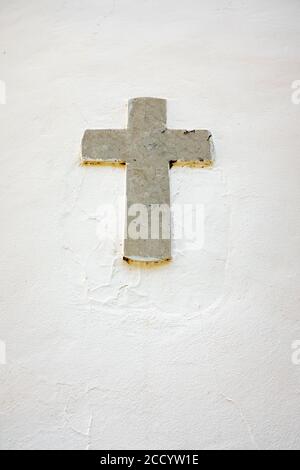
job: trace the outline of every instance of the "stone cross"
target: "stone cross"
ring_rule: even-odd
[[[87,130],[84,135],[82,143],[82,164],[126,164],[127,170],[127,222],[124,247],[124,260],[129,261],[154,262],[156,263],[171,260],[170,197],[169,170],[172,165],[176,164],[205,167],[212,164],[210,132],[205,130],[198,130],[192,131],[167,129],[167,109],[166,100],[154,98],[136,98],[129,101],[129,109],[128,128],[117,130]]]

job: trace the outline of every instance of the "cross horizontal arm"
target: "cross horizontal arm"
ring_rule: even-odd
[[[211,133],[206,130],[185,131],[183,130],[167,130],[165,134],[166,136],[166,155],[170,162],[181,164],[190,164],[204,166],[209,166],[213,161],[211,145]]]
[[[118,163],[126,163],[128,160],[129,150],[127,130],[123,130],[87,130],[84,135],[82,142],[82,162],[85,164]]]

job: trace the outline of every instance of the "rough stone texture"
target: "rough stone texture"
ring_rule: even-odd
[[[299,107],[291,104],[291,82],[300,78],[299,33],[300,1],[296,0],[212,0],[205,2],[186,0],[115,0],[62,1],[15,0],[0,3],[0,79],[7,83],[7,104],[0,106],[1,151],[0,162],[1,221],[0,278],[0,339],[7,343],[7,366],[0,365],[0,448],[70,448],[74,449],[183,448],[235,449],[244,448],[300,448],[300,366],[293,365],[291,343],[300,339],[299,302],[300,164]],[[196,125],[213,130],[217,164],[211,169],[172,168],[170,181],[172,203],[202,203],[205,210],[204,249],[193,250],[176,242],[173,248],[174,262],[156,269],[140,269],[121,260],[122,235],[103,242],[98,239],[99,202],[118,204],[121,188],[125,189],[124,169],[78,166],[80,143],[85,128],[126,128],[124,109],[129,96],[160,96],[168,99],[168,127],[193,129]],[[124,214],[122,197],[119,212]]]
[[[167,130],[167,103],[165,99],[151,98],[136,98],[129,101],[128,130],[89,130],[85,132],[82,143],[82,160],[84,164],[125,163],[127,167],[127,182],[126,186],[127,216],[126,227],[130,226],[135,217],[130,216],[130,208],[136,205],[143,205],[147,211],[147,217],[143,222],[147,232],[151,235],[151,208],[155,205],[164,205],[170,209],[170,196],[169,169],[172,164],[181,163],[204,166],[212,163],[211,144],[211,132],[203,130],[194,130],[190,132],[185,130]],[[130,236],[130,232],[126,229],[126,237],[124,245],[124,259],[134,261],[153,263],[171,260],[171,229],[167,239],[162,229],[163,223],[161,219],[159,229],[159,239],[134,239]],[[163,216],[168,218],[168,225],[171,225],[170,210]]]

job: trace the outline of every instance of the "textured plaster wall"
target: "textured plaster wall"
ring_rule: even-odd
[[[0,338],[6,348],[6,364],[0,364],[0,449],[207,448],[211,449],[300,448],[300,365],[292,364],[292,343],[300,338],[299,284],[300,170],[299,105],[291,104],[292,82],[300,78],[300,2],[296,0],[44,0],[0,0],[0,80],[6,84],[6,104],[0,104],[0,186],[1,190],[0,309]],[[169,128],[208,128],[213,132],[216,157],[215,169],[173,168],[171,179],[173,203],[203,203],[205,215],[204,246],[196,252],[178,243],[173,246],[174,262],[158,269],[146,270],[126,265],[121,259],[121,239],[113,235],[109,241],[98,240],[99,204],[123,201],[125,180],[124,168],[79,167],[80,142],[85,128],[117,128],[126,126],[126,99],[138,96],[155,96],[169,99]]]

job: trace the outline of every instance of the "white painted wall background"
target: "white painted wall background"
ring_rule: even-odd
[[[90,0],[0,1],[0,79],[6,83],[6,105],[0,105],[1,153],[1,248],[0,339],[6,343],[6,365],[0,365],[1,449],[207,448],[211,449],[300,448],[300,367],[291,362],[291,343],[300,338],[299,304],[300,156],[299,122],[300,106],[291,103],[291,83],[300,78],[300,2],[296,0]],[[169,126],[176,128],[208,128],[213,132],[217,162],[213,170],[177,169],[172,172],[172,202],[202,202],[205,206],[205,245],[199,253],[174,247],[174,264],[153,270],[141,270],[122,264],[120,239],[100,244],[97,235],[97,209],[101,203],[117,201],[124,193],[125,173],[120,168],[81,168],[78,163],[81,137],[85,129],[125,127],[127,98],[139,96],[166,97],[169,101]]]

